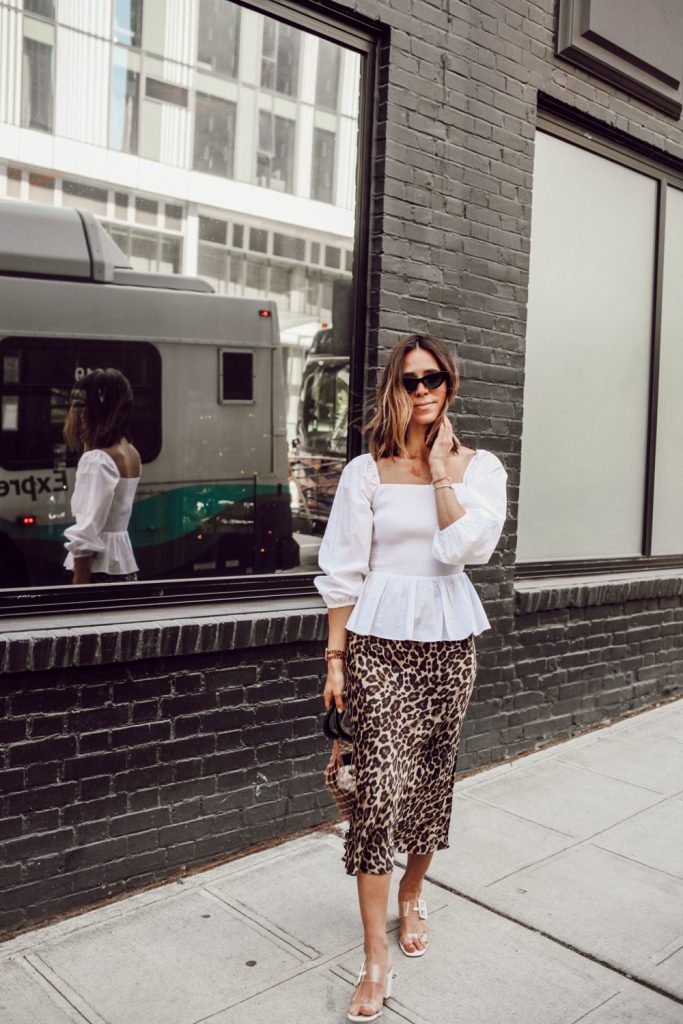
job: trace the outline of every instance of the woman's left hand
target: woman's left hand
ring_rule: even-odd
[[[454,438],[453,426],[445,415],[439,427],[437,434],[429,455],[429,463],[433,479],[446,474],[447,459],[452,450]]]

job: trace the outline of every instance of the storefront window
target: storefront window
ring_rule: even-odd
[[[0,337],[0,588],[66,584],[64,530],[73,521],[70,506],[77,455],[66,450],[62,432],[72,386],[90,369],[111,366],[129,376],[136,400],[131,436],[143,455],[143,469],[130,528],[142,582],[313,572],[336,483],[347,457],[349,382],[354,342],[349,313],[354,287],[350,261],[356,242],[356,173],[362,57],[372,45],[361,35],[357,50],[227,0],[197,0],[175,24],[174,6],[155,0],[111,0],[111,19],[81,18],[73,4],[32,4],[33,19],[24,16],[23,110],[26,126],[69,131],[80,148],[66,146],[55,169],[27,162],[25,151],[5,152],[0,182],[3,200],[30,200],[46,219],[43,238],[63,235],[64,244],[36,257],[43,269],[23,277],[21,294],[0,274],[0,302],[18,304],[22,329]],[[348,185],[333,193],[336,158],[347,168]],[[110,236],[101,246],[93,245],[93,218]],[[71,64],[74,36],[78,36],[78,60]],[[53,91],[54,66],[59,66],[59,91]]]

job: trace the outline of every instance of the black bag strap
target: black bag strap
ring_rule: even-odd
[[[346,711],[340,713],[334,703],[326,713],[323,723],[323,730],[326,737],[332,741],[339,739],[349,742],[353,741],[352,735],[344,728],[343,721]]]

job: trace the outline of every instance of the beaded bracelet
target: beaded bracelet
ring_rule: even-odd
[[[326,661],[334,660],[339,659],[345,662],[346,658],[346,653],[344,650],[340,650],[328,648],[326,648],[325,655]]]

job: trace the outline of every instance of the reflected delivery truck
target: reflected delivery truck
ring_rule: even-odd
[[[207,282],[199,278],[136,271],[92,213],[75,209],[45,208],[27,202],[1,201],[0,210],[0,587],[68,583],[64,568],[64,529],[73,521],[70,506],[77,456],[68,454],[61,434],[72,388],[90,369],[114,367],[129,377],[136,398],[130,436],[141,452],[143,468],[129,531],[143,579],[272,572],[298,565],[298,547],[292,536],[283,367],[275,302],[218,296]]]

